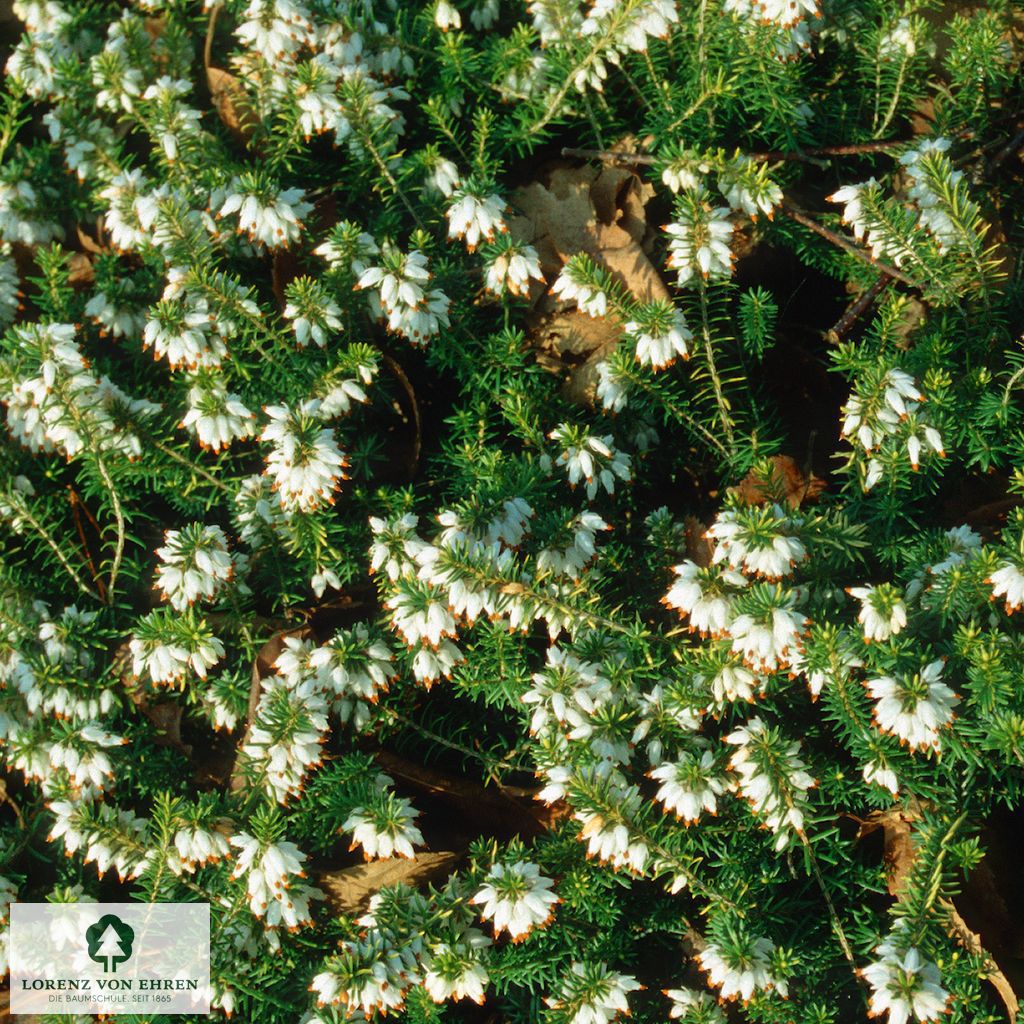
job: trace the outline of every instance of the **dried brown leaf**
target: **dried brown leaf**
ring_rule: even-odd
[[[788,507],[795,509],[806,503],[816,500],[825,488],[825,482],[812,474],[808,476],[789,455],[776,455],[771,458],[772,470],[768,478],[752,469],[737,486],[729,489],[729,493],[744,503],[758,505],[773,500],[777,494]]]
[[[94,271],[92,261],[84,252],[72,252],[69,256],[68,262],[69,274],[68,282],[75,288],[84,288],[92,285],[94,278]]]
[[[516,192],[512,201],[518,213],[509,222],[513,237],[536,247],[547,286],[552,285],[569,257],[583,252],[612,274],[638,301],[649,302],[670,296],[657,268],[650,262],[645,246],[652,234],[648,227],[644,209],[654,190],[629,169],[614,166],[586,167],[558,167]],[[611,316],[595,320],[579,312],[573,305],[557,300],[537,282],[531,288],[532,313],[529,319],[529,339],[544,367],[566,377],[566,396],[577,402],[593,402],[597,380],[596,365],[612,351],[620,339],[623,327]]]
[[[707,568],[711,563],[714,548],[711,542],[707,537],[707,525],[695,516],[686,515],[683,522],[685,531],[686,553],[689,558],[702,568]]]
[[[315,880],[325,894],[326,901],[337,914],[352,916],[364,910],[371,897],[382,888],[403,883],[414,887],[448,875],[461,855],[454,852],[442,851],[434,852],[422,851],[413,858],[393,858],[378,860],[336,871],[318,873]]]
[[[246,89],[237,76],[223,69],[211,66],[206,68],[207,81],[213,103],[224,125],[235,139],[242,145],[246,145],[252,137],[256,122],[256,116]]]
[[[100,254],[105,251],[103,247],[87,233],[83,229],[81,226],[76,224],[76,234],[79,242],[83,249],[87,252],[95,254]]]

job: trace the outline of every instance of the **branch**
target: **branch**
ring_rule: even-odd
[[[796,205],[784,198],[779,206],[784,214],[838,247],[876,269],[882,274],[899,281],[917,290],[921,290],[921,285],[894,267],[875,258],[864,249],[856,245],[844,237],[822,226]]]
[[[881,294],[891,285],[893,278],[887,274],[883,274],[851,304],[847,308],[837,322],[825,333],[824,337],[829,344],[838,345],[861,317],[876,301]]]
[[[907,140],[892,139],[883,141],[826,146],[800,151],[755,151],[744,154],[752,160],[760,162],[793,161],[808,162],[823,157],[859,155],[885,151],[905,144]],[[599,160],[604,162],[648,166],[663,162],[663,158],[652,155],[613,151],[564,147],[560,153],[564,157]]]

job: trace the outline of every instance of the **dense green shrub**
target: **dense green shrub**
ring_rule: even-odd
[[[628,1008],[636,1020],[806,1022],[1006,1019],[1006,980],[954,897],[986,856],[994,821],[1019,808],[1024,777],[1024,542],[1020,246],[1020,4],[814,0],[483,0],[479,2],[18,0],[0,112],[0,391],[8,426],[0,446],[0,733],[7,777],[0,840],[4,900],[207,900],[213,907],[213,1006],[246,1022],[333,1022],[355,1017],[604,1024]],[[358,857],[409,861],[360,874]]]

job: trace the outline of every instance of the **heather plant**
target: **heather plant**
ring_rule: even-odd
[[[1021,270],[1021,5],[1006,0],[958,6],[923,0],[430,0],[88,0],[15,0],[0,107],[0,468],[0,925],[12,901],[206,901],[212,908],[212,1013],[263,1024],[333,1024],[356,1019],[604,1024],[630,1013],[637,1022],[1013,1021],[1016,1011],[1008,938],[982,923],[971,880],[1001,885],[990,855],[1024,799],[1024,428]]]

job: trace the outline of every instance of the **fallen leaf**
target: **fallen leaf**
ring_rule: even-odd
[[[76,235],[84,251],[95,254],[100,254],[105,251],[103,247],[86,232],[82,229],[81,225],[76,225]]]
[[[238,77],[223,69],[209,66],[206,71],[208,85],[213,103],[222,122],[236,141],[243,145],[247,144],[252,137],[256,122],[256,117],[248,94]]]
[[[772,470],[767,478],[756,470],[751,470],[738,485],[729,489],[729,493],[745,504],[759,505],[775,500],[777,495],[790,509],[795,509],[806,503],[816,500],[825,488],[825,482],[812,474],[808,475],[797,464],[793,458],[787,455],[771,456]]]
[[[316,873],[315,880],[324,893],[329,906],[339,914],[352,916],[365,909],[371,897],[381,889],[401,883],[414,886],[448,875],[461,856],[457,853],[445,851],[434,852],[422,851],[413,858],[391,858],[373,861],[336,871]]]
[[[631,170],[622,167],[585,165],[581,167],[560,166],[514,193],[511,199],[517,214],[508,221],[511,234],[517,240],[536,247],[547,288],[535,281],[531,286],[532,309],[527,319],[528,337],[540,363],[550,371],[564,376],[566,397],[578,402],[592,403],[597,383],[597,364],[613,350],[621,337],[622,325],[612,316],[595,319],[580,313],[574,304],[557,300],[549,291],[569,257],[583,252],[612,274],[639,302],[667,299],[670,295],[658,270],[647,255],[654,234],[646,223],[645,206],[655,191]]]
[[[687,556],[701,568],[706,568],[711,565],[714,547],[707,537],[707,525],[695,516],[687,514],[683,521],[685,533],[686,550]]]
[[[74,288],[85,288],[91,286],[94,280],[94,271],[92,262],[84,252],[71,252],[68,261],[69,274],[68,281]]]

